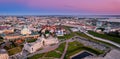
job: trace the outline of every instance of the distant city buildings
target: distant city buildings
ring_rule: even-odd
[[[48,46],[60,43],[61,40],[58,40],[58,37],[63,37],[67,35],[65,34],[72,34],[69,32],[85,32],[89,31],[89,30],[98,32],[99,33],[105,33],[116,32],[116,31],[120,33],[120,19],[115,18],[111,18],[95,17],[84,17],[68,16],[0,16],[0,36],[3,37],[3,42],[2,40],[0,45],[5,46],[11,47],[7,50],[11,49],[13,46],[9,46],[12,44],[15,43],[14,45],[18,45],[17,46],[21,45],[23,46],[21,50],[23,51],[24,50],[28,52],[29,53],[34,53],[42,48],[46,46]],[[9,57],[7,52],[6,52],[7,48],[6,49],[6,50],[2,49],[0,49],[0,59],[8,59]],[[113,53],[111,50],[104,58],[102,57],[97,57],[98,59],[100,58],[102,59],[110,57],[110,55],[117,56],[115,57],[120,58],[116,55],[117,53],[119,57],[119,51],[114,50]],[[89,42],[88,45],[92,45],[98,48],[104,49],[94,44],[88,40],[87,42],[84,38],[83,40],[79,41],[82,42],[82,41],[86,43],[86,45],[88,41]],[[36,39],[36,41],[32,42],[27,42],[28,38]],[[68,30],[67,28],[68,26],[69,28]],[[16,52],[15,55],[17,54]],[[84,44],[83,42],[82,44]],[[115,52],[116,54],[114,54]],[[65,27],[66,26],[66,29]],[[7,44],[8,43],[10,44]]]
[[[108,33],[112,31],[119,31],[120,29],[120,19],[107,19],[103,20],[99,20],[97,23],[97,27],[100,28],[104,28],[104,32]]]

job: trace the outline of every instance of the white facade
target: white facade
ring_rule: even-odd
[[[6,51],[7,50],[1,49],[0,50],[0,59],[9,59],[9,57]]]
[[[57,38],[50,37],[44,40],[42,41],[44,41],[44,45],[46,45],[57,44],[59,42]]]
[[[53,44],[57,44],[58,43],[58,39],[56,38],[50,37],[46,39],[43,37],[39,37],[37,41],[32,43],[27,43],[24,45],[24,49],[28,51],[30,53],[36,52],[36,51],[44,46],[50,45]]]
[[[24,49],[28,51],[30,53],[36,52],[36,51],[42,47],[42,46],[41,42],[35,42],[33,43],[27,43],[24,45]]]
[[[0,59],[9,59],[9,58],[8,54],[0,54]]]
[[[72,31],[75,32],[79,31],[79,29],[75,28],[71,28]]]
[[[64,34],[63,30],[57,30],[56,33],[57,36],[64,36]]]

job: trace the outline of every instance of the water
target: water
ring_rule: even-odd
[[[79,53],[81,54],[77,55],[71,59],[80,59],[84,58],[88,56],[93,56],[93,55],[87,52],[82,52],[84,53]]]

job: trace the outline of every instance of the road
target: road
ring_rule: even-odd
[[[97,40],[98,40],[109,43],[119,48],[120,48],[120,44],[118,44],[112,41],[105,39],[101,39],[103,38],[96,37],[92,35],[87,33],[88,32],[84,32],[85,34]]]

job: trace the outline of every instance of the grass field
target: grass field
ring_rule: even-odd
[[[27,39],[26,41],[29,43],[35,42],[37,39]]]
[[[67,52],[64,59],[70,59],[70,55],[71,56],[75,54],[80,52],[81,51],[85,50],[93,53],[97,55],[104,53],[103,52],[92,48],[83,46],[82,44],[76,41],[72,42],[70,42],[68,47]]]
[[[105,44],[109,46],[111,46],[115,48],[119,48],[109,43],[97,40],[92,38],[81,32],[75,32],[76,34],[77,35],[84,38],[88,39],[92,41]]]
[[[65,46],[66,43],[63,43],[58,46],[60,47],[55,50],[62,52],[60,53],[63,53]]]
[[[62,54],[58,53],[55,51],[51,51],[47,53],[46,53],[45,57],[49,57],[60,58]]]
[[[20,47],[16,47],[8,50],[9,55],[13,55],[22,51],[22,48]]]
[[[42,54],[37,54],[31,57],[26,58],[28,59],[36,59],[43,58],[41,57],[45,54],[44,53]]]
[[[99,37],[104,39],[111,40],[112,41],[120,44],[120,38],[116,37],[114,37],[104,34],[100,34],[92,31],[88,31],[88,33],[94,36]]]

